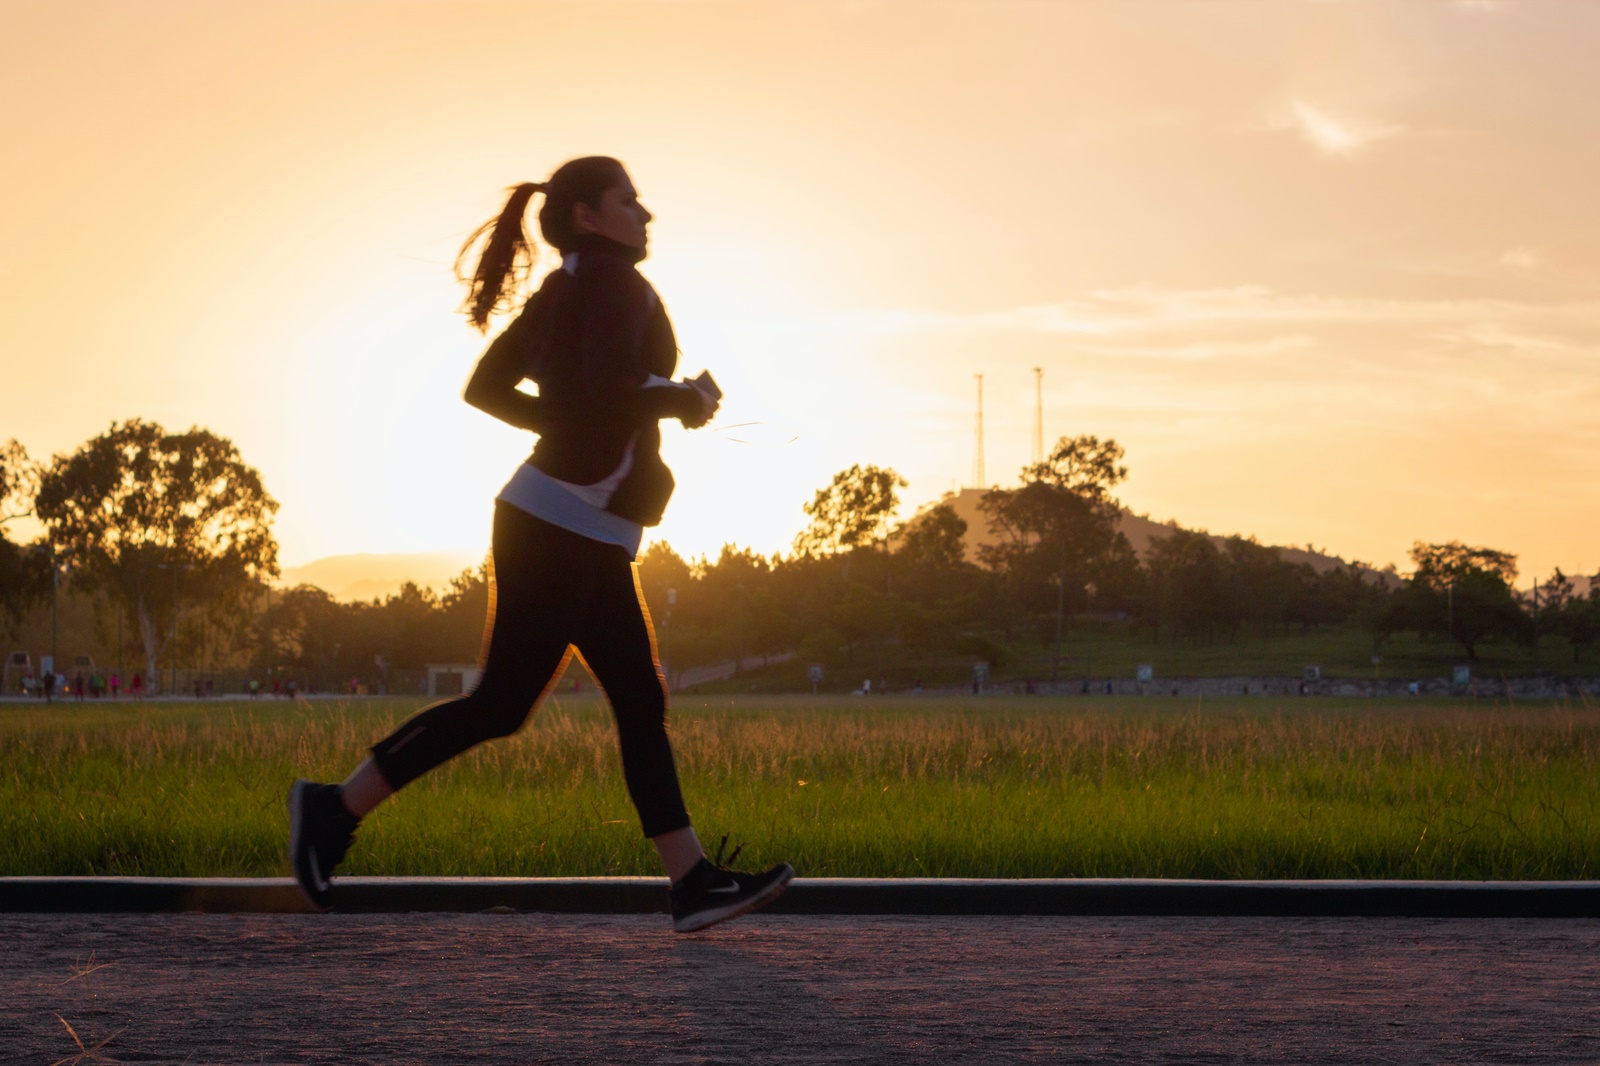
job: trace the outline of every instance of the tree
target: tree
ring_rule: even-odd
[[[1553,586],[1565,585],[1565,596],[1553,596],[1547,610],[1553,621],[1551,627],[1566,638],[1572,650],[1574,662],[1578,662],[1583,652],[1600,640],[1600,573],[1590,578],[1587,596],[1574,595],[1571,583],[1558,569]]]
[[[1025,467],[1022,476],[1024,482],[1041,482],[1055,486],[1081,499],[1096,509],[1109,510],[1113,516],[1121,509],[1110,491],[1127,478],[1128,468],[1122,462],[1126,451],[1113,439],[1101,440],[1091,433],[1077,436],[1060,438],[1044,462]]]
[[[909,568],[926,568],[938,571],[951,571],[966,565],[964,537],[967,531],[967,523],[947,504],[941,503],[918,514],[900,532],[898,560]]]
[[[1212,639],[1217,628],[1229,621],[1226,560],[1209,536],[1202,532],[1175,529],[1171,534],[1152,543],[1146,562],[1149,573],[1149,603],[1147,613],[1154,623],[1158,639],[1163,625],[1175,633]]]
[[[1053,614],[1058,646],[1068,605],[1075,609],[1088,604],[1088,587],[1124,588],[1137,564],[1130,547],[1116,526],[1121,509],[1111,490],[1126,477],[1127,468],[1119,463],[1124,451],[1115,441],[1086,435],[1061,438],[1045,462],[1023,468],[1020,488],[987,492],[979,504],[999,542],[979,549],[983,564],[1005,575],[1015,601],[1038,621]]]
[[[1518,637],[1525,629],[1526,620],[1511,585],[1517,574],[1516,555],[1493,549],[1467,546],[1458,541],[1432,545],[1418,541],[1409,552],[1416,569],[1402,594],[1393,601],[1402,627],[1425,633],[1442,633],[1463,646],[1469,659],[1476,659],[1476,646],[1484,640],[1499,636]]]
[[[243,604],[264,580],[277,574],[277,544],[271,533],[271,520],[279,505],[266,493],[258,471],[244,463],[234,443],[201,427],[172,435],[156,424],[136,419],[114,425],[69,456],[57,456],[41,477],[36,510],[58,552],[70,556],[75,579],[87,592],[105,591],[118,609],[132,616],[143,645],[148,676],[155,680],[157,661],[175,632],[180,603],[203,608]]]
[[[811,523],[795,540],[796,551],[806,555],[833,554],[886,540],[889,523],[899,504],[897,489],[906,487],[907,482],[892,469],[858,464],[835,475],[829,486],[819,490],[803,512],[811,518]]]
[[[40,471],[20,443],[13,439],[0,446],[0,615],[4,616],[8,627],[14,627],[33,604],[48,595],[51,586],[49,545],[41,542],[25,545],[14,543],[7,534],[6,524],[33,515]]]

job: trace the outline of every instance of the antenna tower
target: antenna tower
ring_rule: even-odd
[[[1036,395],[1033,429],[1033,462],[1038,465],[1044,462],[1043,430],[1042,423],[1042,368],[1036,367],[1032,371],[1035,377]]]
[[[986,488],[984,458],[983,411],[983,374],[975,375],[977,386],[977,403],[975,433],[974,488]]]

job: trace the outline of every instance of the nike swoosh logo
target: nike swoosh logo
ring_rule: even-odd
[[[708,894],[727,894],[741,892],[741,888],[736,882],[735,884],[718,888],[710,888],[706,890]]]
[[[322,877],[318,865],[315,851],[312,849],[308,856],[308,860],[310,867],[311,878],[314,885],[319,892],[327,891],[329,886],[327,881]]]

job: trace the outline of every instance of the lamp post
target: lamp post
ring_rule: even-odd
[[[70,548],[57,553],[52,542],[50,564],[52,581],[51,628],[51,659],[50,672],[54,674],[59,672],[57,668],[58,606],[58,594],[61,564],[70,559],[72,552]]]
[[[1067,564],[1067,545],[1063,537],[1060,570],[1055,580],[1058,594],[1057,599],[1055,625],[1055,651],[1051,677],[1053,682],[1058,679],[1062,649],[1064,618],[1064,598]]]
[[[1089,682],[1092,674],[1092,638],[1093,626],[1092,621],[1086,626],[1085,647],[1085,669],[1084,682],[1086,686]],[[1084,584],[1085,598],[1085,614],[1087,617],[1092,605],[1092,599],[1098,589],[1093,581]]]
[[[59,575],[58,564],[53,545],[52,545],[50,562],[52,582],[51,627],[51,657],[50,673],[54,673],[56,668],[58,623],[57,625]]]
[[[668,692],[672,691],[670,648],[668,641],[672,611],[677,601],[677,590],[669,587],[666,591],[666,609],[663,614],[659,652],[662,661],[661,666],[665,679]]]
[[[734,676],[738,676],[742,667],[744,640],[744,625],[745,587],[743,583],[737,583],[735,587],[737,602],[735,616],[736,620],[735,629],[736,634]]]

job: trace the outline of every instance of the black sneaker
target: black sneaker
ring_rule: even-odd
[[[308,900],[320,910],[327,910],[331,906],[330,877],[335,867],[344,858],[360,820],[347,810],[342,802],[340,785],[319,784],[300,778],[291,787],[288,799],[290,831],[289,850],[294,877]]]
[[[716,863],[704,858],[683,878],[671,886],[670,897],[674,931],[683,933],[696,931],[765,906],[780,896],[794,875],[794,869],[787,863],[779,864],[763,872],[755,873],[733,870],[721,862],[721,845]],[[740,848],[736,848],[728,862],[735,860]]]

